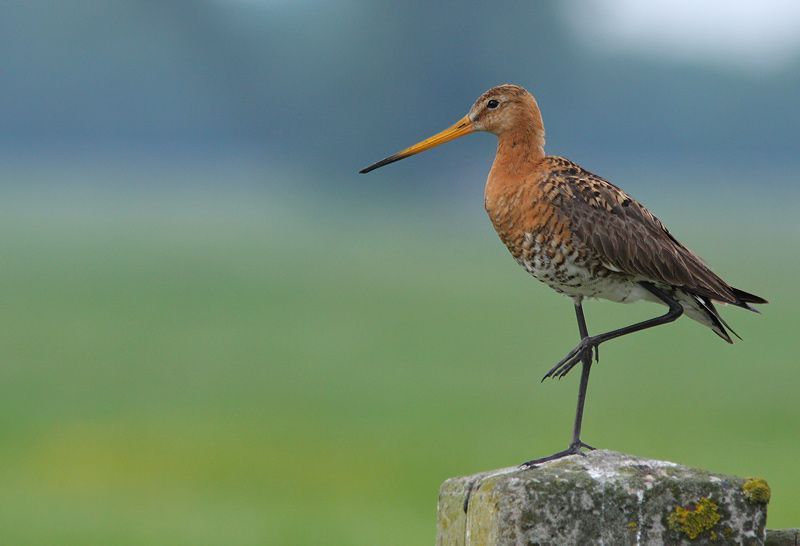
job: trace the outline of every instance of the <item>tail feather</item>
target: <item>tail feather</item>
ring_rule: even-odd
[[[711,301],[708,297],[684,290],[677,289],[674,293],[678,302],[682,305],[686,316],[710,328],[711,330],[728,343],[734,343],[729,332],[739,337],[724,321],[719,314]]]
[[[726,330],[726,329],[740,340],[742,340],[742,338],[722,317],[717,310],[712,301],[707,299],[698,297],[698,299],[711,320],[722,330]],[[724,337],[729,343],[733,343],[728,335],[727,339]]]
[[[731,287],[731,291],[737,299],[736,305],[757,312],[757,310],[747,305],[748,303],[761,304],[768,304],[767,300],[756,295]]]
[[[694,296],[703,311],[712,324],[712,330],[723,339],[729,343],[734,343],[729,334],[729,331],[740,340],[742,339],[727,323],[720,315],[710,299],[700,296]]]
[[[678,300],[684,305],[684,310],[688,316],[710,327],[716,334],[729,343],[733,343],[730,333],[740,340],[742,340],[741,336],[722,318],[710,297],[685,290],[677,292],[685,295]],[[738,301],[731,304],[756,312],[759,311],[747,303],[766,303],[766,299],[735,289],[731,289],[736,296]]]

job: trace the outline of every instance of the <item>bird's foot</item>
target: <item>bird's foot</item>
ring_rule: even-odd
[[[548,371],[542,379],[542,382],[551,377],[560,379],[567,375],[576,365],[582,361],[590,363],[593,357],[597,363],[599,360],[599,345],[600,341],[597,338],[589,336],[582,339],[577,346],[570,351],[567,355],[552,368]]]
[[[596,449],[595,448],[579,440],[575,440],[567,449],[555,453],[549,456],[540,458],[525,462],[520,465],[520,468],[525,469],[529,469],[534,468],[538,465],[547,462],[555,460],[572,455],[578,455],[585,456],[582,450],[584,448],[591,451]]]

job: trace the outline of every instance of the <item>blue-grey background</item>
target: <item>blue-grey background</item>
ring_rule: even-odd
[[[493,136],[475,135],[362,177],[356,170],[453,123],[484,89],[505,81],[521,84],[538,96],[552,153],[569,157],[638,197],[732,284],[770,299],[761,317],[730,308],[722,313],[746,340],[731,347],[689,320],[608,344],[591,382],[583,435],[594,445],[742,475],[764,475],[773,487],[769,526],[798,526],[798,504],[796,366],[797,186],[800,73],[799,8],[776,0],[764,3],[604,0],[545,2],[382,3],[257,0],[193,2],[127,1],[7,2],[0,5],[0,247],[3,257],[0,338],[0,535],[14,544],[429,544],[434,537],[437,485],[448,476],[507,466],[563,448],[569,438],[577,377],[539,385],[541,376],[577,339],[571,303],[525,275],[507,255],[482,211],[482,188],[494,151]],[[600,331],[650,316],[656,307],[588,303],[589,330]]]

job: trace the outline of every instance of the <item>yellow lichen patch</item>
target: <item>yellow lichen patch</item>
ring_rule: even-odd
[[[744,497],[751,502],[760,503],[764,504],[768,503],[771,497],[771,490],[765,479],[759,478],[751,478],[746,480],[743,486]]]
[[[670,514],[667,519],[669,527],[674,531],[679,531],[684,533],[692,540],[696,538],[704,532],[712,529],[719,522],[720,518],[717,504],[704,496],[696,503],[687,507],[677,506]]]

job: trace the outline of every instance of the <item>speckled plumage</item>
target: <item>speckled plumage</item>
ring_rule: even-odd
[[[490,132],[498,137],[497,152],[485,187],[485,207],[497,233],[518,263],[532,275],[558,292],[572,297],[581,341],[542,378],[565,377],[579,362],[582,367],[572,440],[567,449],[527,462],[523,466],[534,466],[592,448],[581,440],[582,419],[592,359],[597,359],[600,343],[674,321],[684,314],[709,327],[726,341],[731,342],[730,329],[717,312],[713,301],[728,303],[755,311],[748,303],[767,303],[764,299],[732,287],[711,271],[700,258],[677,241],[651,212],[619,188],[562,157],[546,156],[544,152],[545,132],[538,104],[532,95],[519,86],[506,84],[492,88],[480,96],[467,115],[449,128],[361,170],[365,173],[476,131]],[[606,332],[589,335],[581,301],[588,297],[603,298],[618,302],[653,301],[669,308],[665,314]]]
[[[545,131],[539,107],[534,97],[520,85],[504,84],[488,90],[479,97],[466,116],[452,127],[363,169],[365,173],[474,131],[489,131],[498,137],[497,152],[485,187],[485,207],[500,238],[520,265],[532,275],[558,292],[573,297],[577,305],[586,296],[627,303],[643,299],[664,304],[664,300],[641,283],[650,283],[679,303],[688,316],[710,327],[725,340],[731,342],[727,327],[714,306],[714,302],[731,304],[752,310],[748,303],[767,303],[764,299],[732,287],[709,269],[698,256],[683,246],[649,210],[618,187],[565,158],[544,155]]]
[[[485,206],[496,231],[517,262],[536,278],[560,293],[579,299],[589,297],[627,303],[639,300],[660,301],[639,284],[646,280],[670,292],[682,305],[688,316],[711,328],[726,341],[731,341],[724,323],[713,305],[713,301],[732,304],[750,309],[747,302],[766,303],[763,299],[731,287],[704,264],[702,260],[673,237],[659,219],[640,203],[616,186],[565,158],[543,155],[544,130],[535,100],[531,96],[528,102],[536,122],[526,124],[531,130],[513,129],[500,132],[497,155],[486,185]]]

